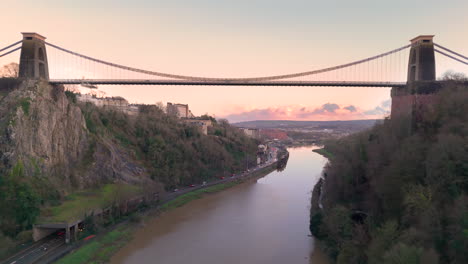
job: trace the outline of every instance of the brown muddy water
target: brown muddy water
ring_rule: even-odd
[[[286,169],[281,172],[273,172],[262,178],[241,184],[225,191],[209,195],[166,213],[157,218],[148,221],[134,235],[133,240],[116,254],[111,260],[112,264],[148,263],[163,264],[209,264],[213,263],[234,264],[240,263],[249,264],[281,264],[288,263],[299,264],[303,263],[324,264],[328,262],[323,254],[315,246],[315,239],[309,236],[309,214],[311,191],[318,180],[326,161],[323,157],[311,151],[313,147],[289,148],[290,156]]]

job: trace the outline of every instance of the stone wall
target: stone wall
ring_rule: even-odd
[[[443,82],[438,82],[434,81],[432,82],[416,82],[408,85],[404,87],[396,87],[392,88],[391,96],[392,98],[391,117],[393,118],[401,116],[410,116],[410,114],[414,118],[420,115],[423,109],[429,109],[433,107],[436,103],[438,97],[436,93],[443,88],[444,84]]]
[[[183,121],[186,123],[198,126],[203,134],[206,135],[208,134],[208,127],[211,127],[212,125],[212,121],[208,119],[184,119]]]

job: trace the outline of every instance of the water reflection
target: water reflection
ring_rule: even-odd
[[[314,239],[308,236],[308,221],[311,190],[319,178],[326,159],[311,151],[312,147],[291,148],[288,164],[284,171],[276,171],[256,181],[248,182],[222,192],[210,195],[169,212],[150,222],[136,233],[133,241],[112,258],[112,263],[156,263],[163,264],[192,263],[196,264],[219,263],[298,263],[326,263],[319,251],[314,251]]]

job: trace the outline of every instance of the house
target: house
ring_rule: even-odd
[[[168,102],[167,105],[166,110],[168,115],[174,116],[180,118],[193,118],[194,116],[190,110],[188,104],[175,104]]]

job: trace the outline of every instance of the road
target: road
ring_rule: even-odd
[[[221,179],[208,182],[204,185],[196,185],[193,187],[189,187],[178,189],[178,190],[168,194],[164,197],[161,200],[162,205],[163,204],[168,202],[176,198],[181,195],[192,191],[209,187],[218,184],[230,182],[235,180],[241,178],[248,176],[249,174],[257,171],[261,169],[269,166],[277,160],[273,160],[269,162],[255,167],[248,170],[250,171],[247,172],[239,173],[232,176],[224,177],[224,179]]]
[[[53,234],[41,240],[36,242],[7,259],[1,262],[1,264],[33,264],[38,262],[42,258],[51,253],[56,249],[64,245],[65,245],[64,235],[59,235]]]

